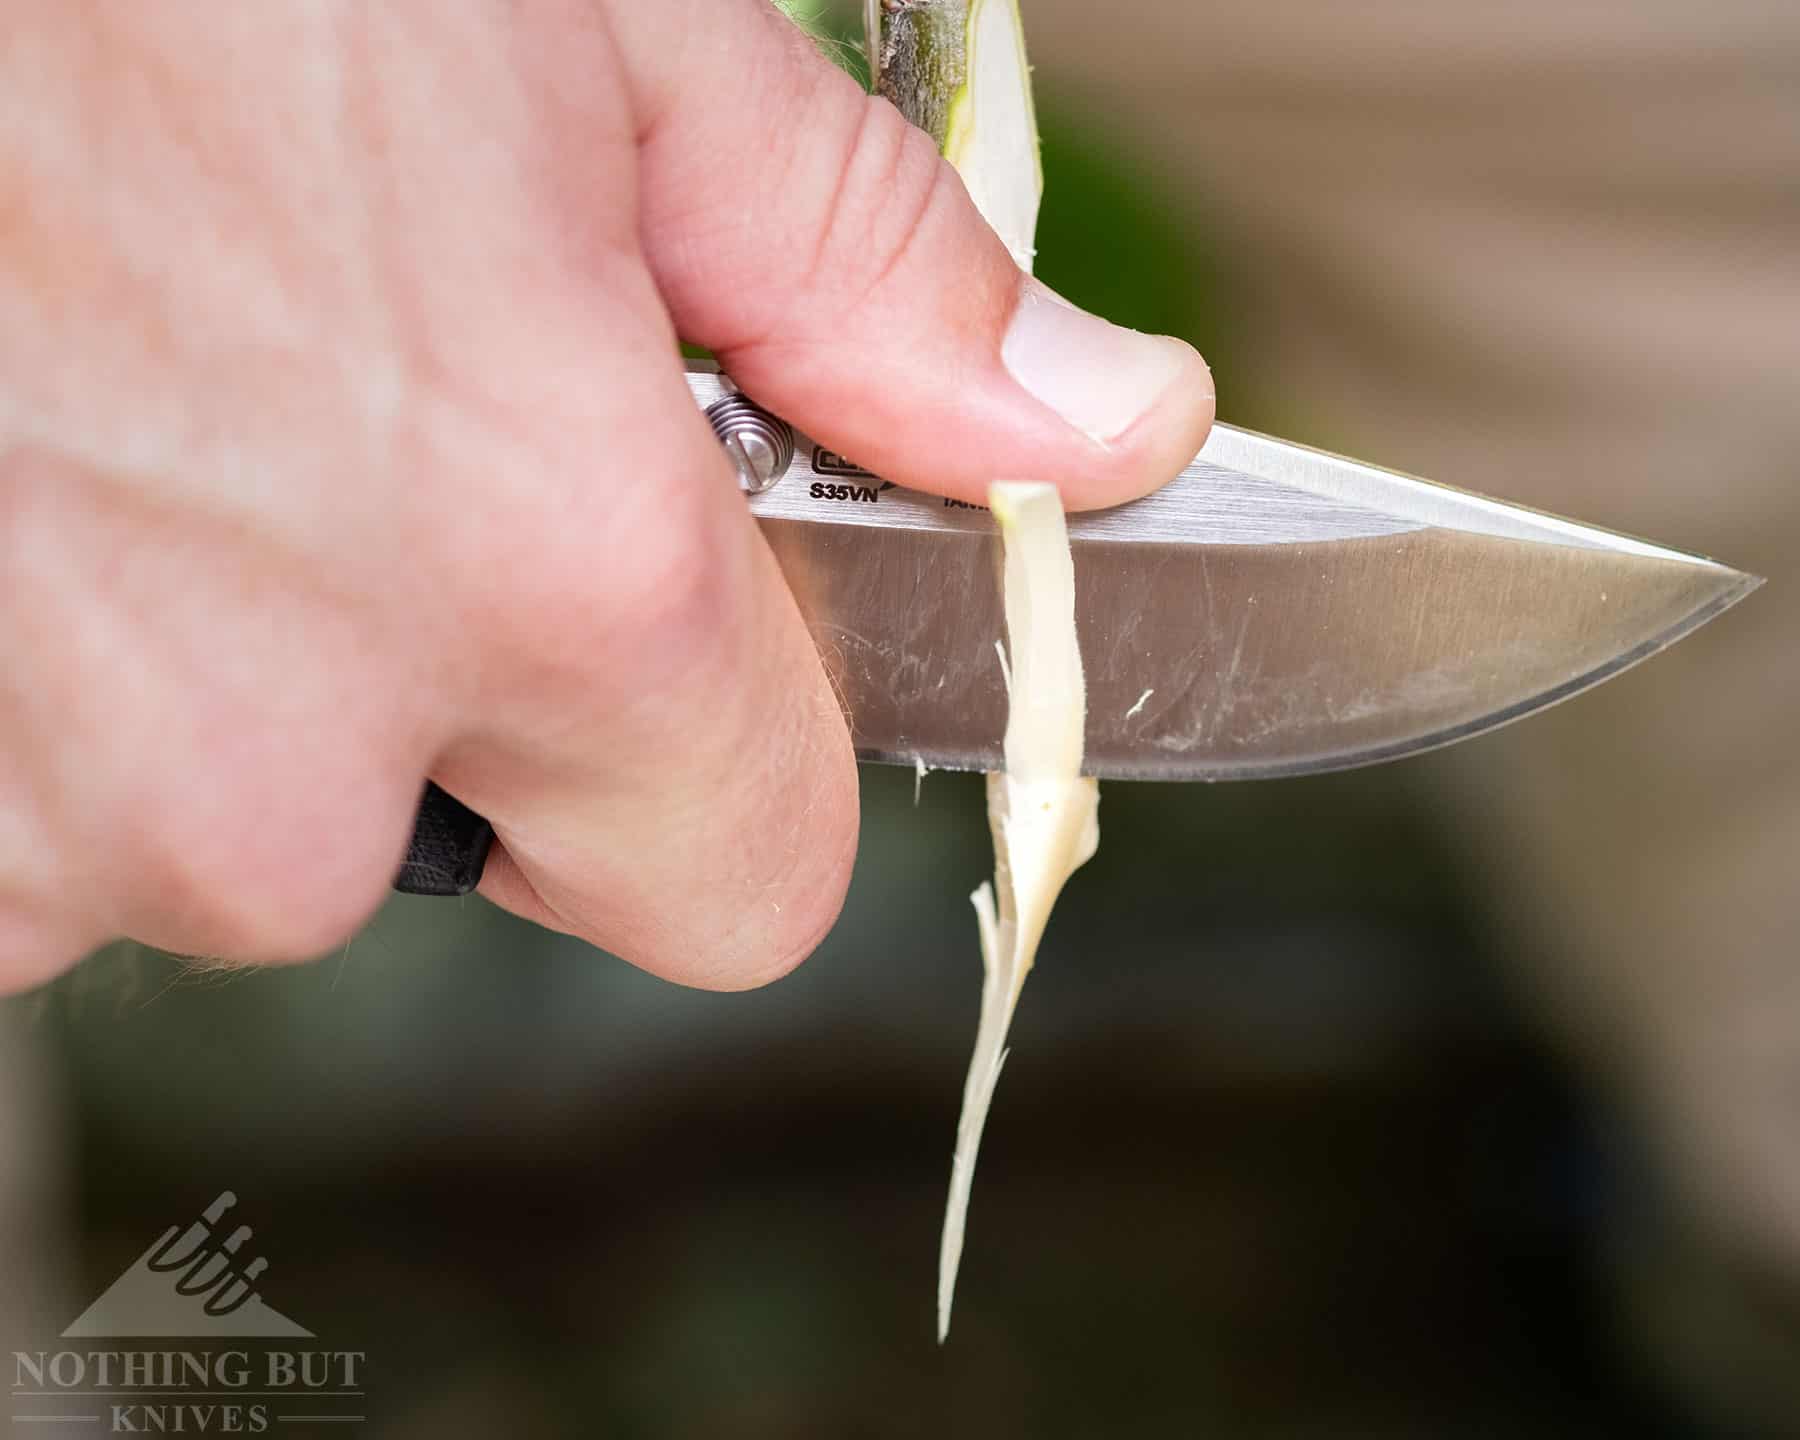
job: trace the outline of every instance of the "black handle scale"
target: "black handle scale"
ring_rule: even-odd
[[[492,824],[431,782],[424,789],[407,854],[392,885],[395,890],[407,894],[444,897],[466,895],[475,889],[480,880],[493,839]]]

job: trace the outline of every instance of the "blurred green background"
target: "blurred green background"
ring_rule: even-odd
[[[1547,1435],[1719,1436],[1778,1433],[1800,1302],[1789,1280],[1692,1242],[1692,1208],[1652,1161],[1637,1115],[1545,1025],[1515,953],[1523,943],[1434,758],[1368,772],[1245,787],[1107,786],[1100,856],[1071,885],[1024,998],[981,1158],[951,1341],[932,1338],[937,1235],[981,974],[968,893],[991,868],[977,780],[931,775],[865,768],[863,846],[844,919],[811,963],[765,992],[727,996],[686,992],[471,902],[396,900],[342,954],[299,969],[221,976],[122,946],[4,1012],[16,1061],[31,1064],[33,1193],[57,1218],[16,1263],[33,1334],[52,1334],[156,1235],[231,1187],[272,1266],[265,1294],[333,1345],[366,1349],[372,1436]],[[1334,441],[1342,425],[1282,379],[1260,295],[1266,259],[1104,101],[1047,67],[1040,77],[1047,191],[1039,273],[1063,294],[1125,323],[1193,339],[1223,378],[1228,419]],[[1694,1382],[1669,1334],[1695,1324],[1742,1351],[1743,1374]]]

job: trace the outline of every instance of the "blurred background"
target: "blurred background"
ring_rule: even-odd
[[[1072,882],[1025,995],[981,1159],[950,1344],[932,1339],[937,1237],[981,971],[967,894],[991,868],[977,780],[864,769],[864,843],[844,920],[800,973],[750,996],[686,993],[482,904],[397,899],[342,953],[297,970],[223,975],[122,946],[0,1012],[0,1349],[41,1348],[158,1234],[232,1188],[271,1266],[264,1294],[334,1347],[365,1349],[372,1436],[1483,1435],[1800,1435],[1800,488],[1800,9],[1789,0],[1519,0],[1510,4],[1025,0],[1046,148],[1040,273],[1078,303],[1202,346],[1228,419],[1706,553],[1771,578],[1762,593],[1666,655],[1555,711],[1443,754],[1353,774],[1235,787],[1107,786],[1100,856]],[[855,36],[858,6],[818,6],[827,33]]]

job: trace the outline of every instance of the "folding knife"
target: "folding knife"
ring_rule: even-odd
[[[1163,490],[1114,509],[1069,516],[1087,691],[1086,769],[1103,778],[1211,781],[1300,775],[1392,760],[1473,736],[1560,701],[1656,653],[1746,596],[1761,580],[1695,556],[1220,424],[1194,461]],[[688,384],[733,463],[844,705],[860,760],[962,770],[999,769],[1008,702],[996,641],[1005,632],[994,526],[984,509],[892,485],[818,445],[757,405],[709,362],[689,362]],[[463,894],[477,882],[492,834],[485,822],[431,786],[397,888],[418,894]]]

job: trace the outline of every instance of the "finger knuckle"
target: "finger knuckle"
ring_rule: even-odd
[[[816,285],[838,276],[848,292],[839,298],[852,308],[903,270],[950,195],[949,170],[929,137],[906,121],[892,105],[872,98],[866,103],[843,149],[838,179],[821,220],[809,270]]]
[[[75,964],[100,937],[87,935],[76,925],[48,921],[42,914],[20,905],[0,902],[0,995],[21,992],[46,983]]]
[[[741,990],[756,989],[786,977],[816,953],[842,915],[847,898],[851,856],[845,855],[841,861],[822,857],[800,884],[787,887],[787,902],[778,925],[764,947],[762,960],[750,964],[727,988]]]
[[[746,585],[743,538],[734,534],[721,501],[731,497],[706,493],[703,485],[663,483],[652,493],[617,507],[603,545],[561,534],[540,550],[540,561],[514,591],[500,644],[510,700],[537,697],[564,705],[617,704],[658,690],[684,672],[715,663]]]
[[[625,639],[640,635],[645,643],[634,648],[650,656],[705,656],[722,638],[748,586],[742,530],[716,501],[732,498],[703,494],[700,486],[674,487],[661,503],[671,512],[669,525],[648,527],[621,562],[621,597],[632,619]]]
[[[272,962],[312,958],[342,943],[360,928],[385,894],[398,860],[396,831],[404,822],[382,796],[386,787],[346,766],[336,773],[317,767],[244,767],[190,779],[177,793],[146,791],[149,804],[128,825],[142,839],[136,853],[120,857],[135,873],[130,883],[139,910],[154,931],[190,951],[232,960]]]
[[[702,967],[700,983],[716,990],[756,989],[788,975],[816,952],[843,913],[855,858],[859,822],[856,772],[847,752],[841,758],[812,754],[801,773],[778,776],[779,782],[803,786],[810,792],[803,812],[792,822],[790,834],[766,836],[765,843],[780,858],[772,873],[746,889],[752,898],[714,941],[709,961]]]

